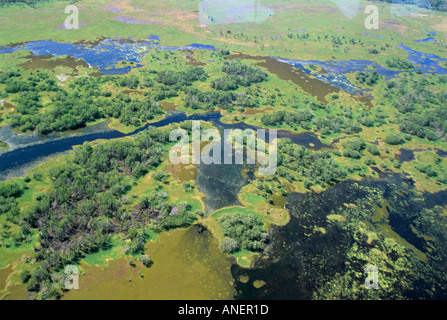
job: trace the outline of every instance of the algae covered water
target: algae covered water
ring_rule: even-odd
[[[426,209],[432,209],[436,206],[445,206],[447,202],[446,192],[418,194],[411,181],[399,174],[382,173],[383,178],[358,181],[344,181],[321,193],[292,194],[288,196],[286,206],[291,216],[290,222],[286,226],[272,228],[270,245],[250,270],[233,264],[232,273],[236,280],[237,299],[301,299],[330,298],[334,283],[344,289],[337,293],[340,299],[366,298],[369,290],[365,290],[363,272],[368,260],[364,252],[354,251],[360,241],[365,241],[364,246],[371,246],[375,235],[393,246],[401,245],[408,250],[411,263],[407,262],[410,275],[397,280],[388,296],[382,290],[383,298],[398,298],[398,293],[402,293],[405,297],[415,299],[426,299],[435,296],[441,299],[446,299],[445,291],[435,289],[438,283],[443,283],[442,277],[445,267],[437,262],[440,257],[433,253],[426,241],[427,237],[415,229],[417,218]],[[373,226],[367,234],[369,239],[360,240],[358,230],[364,228],[369,222]],[[362,221],[356,222],[343,214],[345,210],[352,215],[362,211]],[[382,194],[379,205],[373,205],[370,196],[376,192]],[[261,281],[265,284],[258,289],[255,285],[255,281]],[[388,252],[380,253],[394,256],[393,248]],[[364,206],[365,210],[357,210],[359,206]],[[349,224],[355,228],[355,232],[351,231]],[[363,264],[358,257],[365,257]]]
[[[138,264],[133,268],[124,258],[109,261],[106,267],[94,266],[84,264],[80,266],[85,274],[80,277],[79,290],[73,290],[67,293],[63,299],[76,300],[82,299],[133,300],[224,300],[233,299],[234,294],[233,279],[230,272],[232,260],[222,253],[215,238],[207,229],[200,225],[195,225],[188,229],[180,229],[161,235],[157,242],[148,243],[146,247],[146,253],[151,255],[154,262],[150,269]]]

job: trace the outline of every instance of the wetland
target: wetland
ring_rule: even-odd
[[[163,35],[140,38],[99,38],[94,41],[65,43],[54,40],[36,40],[0,47],[1,88],[0,169],[0,297],[7,299],[122,299],[187,300],[330,299],[445,299],[446,285],[445,215],[447,180],[445,122],[435,120],[445,116],[445,60],[439,55],[417,51],[434,41],[396,43],[390,50],[398,50],[414,68],[399,71],[378,59],[299,59],[277,49],[255,55],[231,44],[231,51],[219,47],[220,42],[188,37],[177,46],[164,44]],[[251,130],[274,129],[278,131],[279,170],[272,176],[262,177],[255,165],[172,165],[166,157],[173,142],[166,139],[173,128],[189,129],[192,120],[199,120],[206,128]],[[74,264],[81,268],[80,290],[65,291],[62,287],[63,265]],[[381,290],[365,290],[364,267],[372,263],[380,269]],[[119,15],[111,20],[137,28],[146,21]],[[240,33],[220,31],[222,39],[244,41]],[[389,37],[363,34],[368,41],[389,41]],[[289,41],[308,41],[309,36],[297,36],[289,30]],[[212,26],[208,35],[219,34]]]

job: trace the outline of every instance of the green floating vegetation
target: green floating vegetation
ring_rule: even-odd
[[[278,243],[272,247],[269,254],[276,270],[283,268],[290,270],[289,265],[300,265],[299,270],[290,271],[297,281],[278,293],[294,297],[300,294],[302,288],[314,288],[312,292],[300,298],[321,299],[421,299],[445,297],[446,278],[444,261],[447,256],[443,242],[447,234],[445,211],[440,207],[427,207],[423,199],[417,196],[417,190],[397,175],[389,175],[386,180],[363,181],[358,183],[350,181],[343,182],[319,195],[311,194],[294,194],[289,197],[289,210],[294,217],[292,225],[275,233]],[[379,272],[378,290],[368,290],[365,285],[367,281],[366,266],[375,266]],[[257,271],[256,276],[263,275],[268,279],[271,266],[267,263],[265,272]]]

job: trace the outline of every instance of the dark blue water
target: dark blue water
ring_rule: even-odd
[[[429,37],[427,38],[422,39],[418,40],[415,40],[415,42],[431,42],[436,40],[437,39],[433,37]]]
[[[143,41],[137,41],[131,38],[106,39],[94,44],[80,44],[60,43],[52,41],[35,41],[9,47],[0,47],[0,54],[13,52],[19,50],[29,50],[35,55],[46,55],[50,54],[56,56],[70,55],[77,59],[84,59],[89,65],[97,67],[104,74],[109,75],[124,74],[135,68],[143,67],[140,63],[144,55],[155,48],[163,50],[217,50],[214,46],[194,43],[187,46],[160,46],[160,36],[152,35]],[[312,74],[318,79],[355,95],[364,92],[349,81],[345,76],[348,73],[374,70],[387,79],[395,77],[401,72],[390,70],[372,61],[362,60],[332,61],[320,61],[314,60],[306,61],[274,57],[280,61],[301,69],[308,74]],[[435,55],[418,52],[400,43],[399,47],[408,53],[408,60],[417,66],[414,70],[419,70],[423,73],[447,74],[447,70],[438,63],[447,60]],[[120,68],[115,68],[116,63],[121,61],[133,62],[137,65]],[[315,73],[307,66],[316,65],[324,69],[325,73]],[[429,41],[428,38],[420,41]]]
[[[445,62],[447,59],[441,58],[434,54],[424,53],[414,50],[409,47],[404,45],[405,44],[400,44],[400,48],[404,49],[408,54],[407,60],[415,65],[415,70],[419,70],[424,74],[432,73],[439,74],[447,75],[447,69],[442,67],[439,62]]]
[[[392,229],[404,239],[422,251],[426,252],[422,238],[418,237],[412,227],[412,217],[426,208],[432,208],[437,205],[443,206],[447,204],[447,191],[442,191],[434,194],[428,193],[424,194],[421,201],[410,192],[402,192],[400,197],[396,200],[396,191],[406,190],[415,188],[410,181],[403,175],[384,172],[381,179],[367,179],[360,181],[347,180],[339,183],[321,193],[296,193],[288,195],[286,207],[290,214],[290,222],[283,227],[272,227],[270,234],[271,241],[268,246],[268,250],[257,259],[252,268],[243,268],[236,264],[232,265],[232,272],[237,292],[236,299],[241,300],[291,300],[312,299],[314,290],[328,280],[340,277],[347,268],[346,263],[349,259],[347,255],[352,245],[352,235],[333,224],[328,224],[327,215],[332,212],[341,212],[345,203],[352,203],[369,196],[365,187],[377,189],[383,192],[384,199],[388,201],[389,222]],[[267,284],[259,290],[253,286],[253,280],[263,279]],[[308,234],[314,226],[325,228],[326,232],[322,234]],[[243,283],[239,280],[241,276],[249,276],[249,283]],[[384,221],[372,224],[378,227]],[[376,214],[373,208],[371,216]],[[416,288],[422,284],[415,283]],[[357,284],[363,283],[361,278]],[[407,211],[413,213],[406,215]]]
[[[437,154],[442,157],[446,157],[447,155],[447,151],[444,151],[440,149],[436,149]]]
[[[178,123],[189,120],[218,121],[222,116],[218,113],[213,113],[202,115],[187,116],[183,113],[173,113],[173,114],[158,122],[146,126],[130,134],[125,134],[118,131],[112,130],[104,132],[100,132],[79,136],[77,136],[53,140],[19,148],[9,152],[5,153],[0,156],[0,173],[30,164],[40,159],[59,153],[71,150],[75,145],[81,145],[85,142],[89,142],[101,139],[114,139],[134,135],[146,129],[150,126],[157,127],[162,127],[174,123]]]
[[[402,163],[411,161],[415,160],[415,154],[413,153],[417,152],[429,150],[432,150],[430,149],[419,149],[409,150],[401,148],[400,151],[400,155],[397,155],[397,157],[400,161]],[[447,151],[444,151],[440,149],[435,148],[436,154],[442,157],[446,157],[447,155]]]
[[[361,93],[362,91],[350,82],[345,75],[348,73],[369,71],[373,70],[387,79],[393,78],[399,75],[402,71],[396,71],[390,70],[372,61],[364,60],[329,61],[323,61],[311,60],[307,61],[281,58],[276,57],[279,61],[284,62],[300,69],[309,74],[311,74],[318,79],[348,92],[354,95]],[[442,67],[439,62],[447,60],[433,54],[422,53],[412,49],[404,44],[400,44],[399,47],[407,52],[408,56],[407,60],[411,62],[415,65],[414,71],[419,70],[424,74],[432,73],[439,74],[447,74],[447,69]],[[319,66],[326,72],[322,73],[315,73],[308,66],[313,65]]]
[[[302,70],[307,74],[311,74],[319,80],[323,81],[341,89],[353,95],[363,92],[363,89],[358,88],[347,79],[345,75],[349,73],[364,71],[369,71],[373,70],[387,79],[389,79],[397,76],[400,72],[387,69],[380,65],[372,61],[362,60],[334,61],[322,61],[312,60],[306,61],[289,59],[277,58],[280,61],[291,65]],[[319,66],[326,72],[322,73],[314,72],[308,67],[311,65]]]
[[[169,46],[170,47],[160,46],[160,36],[152,35],[143,41],[136,41],[130,38],[107,39],[94,44],[79,44],[61,43],[47,40],[30,42],[16,46],[6,47],[0,47],[0,54],[13,52],[19,50],[30,50],[34,56],[45,55],[63,56],[68,55],[72,56],[76,59],[82,59],[91,66],[96,66],[104,75],[111,75],[124,74],[128,72],[132,69],[142,67],[140,63],[144,55],[155,48],[163,50],[216,50],[214,46],[194,43],[190,45],[181,47]],[[138,63],[134,66],[130,66],[122,68],[115,68],[116,63],[123,61]]]
[[[410,150],[402,148],[400,150],[400,155],[398,155],[398,158],[401,163],[408,162],[415,160],[415,151],[420,151],[418,150]]]
[[[136,65],[135,67],[115,68],[116,62],[125,61],[140,63],[142,58],[142,53],[156,46],[152,41],[139,42],[139,43],[124,42],[123,39],[106,39],[94,45],[85,45],[65,43],[60,43],[52,41],[34,41],[12,48],[13,51],[22,50],[30,50],[35,56],[44,55],[50,55],[59,56],[70,55],[77,59],[82,59],[91,66],[96,66],[104,74],[111,75],[128,73],[131,69],[142,65]]]
[[[202,114],[197,114],[189,116],[182,112],[172,112],[162,120],[154,123],[149,124],[129,134],[125,134],[115,130],[111,130],[83,135],[70,137],[47,141],[43,139],[40,143],[28,146],[20,147],[12,151],[4,153],[0,155],[0,176],[5,172],[34,163],[40,159],[44,159],[52,155],[71,150],[74,146],[100,139],[115,139],[134,135],[150,127],[163,127],[171,124],[175,124],[190,120],[197,120],[210,122],[218,128],[222,130],[229,129],[251,129],[257,131],[258,127],[248,125],[244,123],[232,124],[225,124],[221,122],[222,115],[217,112]],[[289,138],[295,143],[310,148],[315,149],[330,148],[330,146],[323,144],[315,134],[309,133],[294,134],[281,129],[278,133],[278,138]],[[267,133],[266,139],[270,138]]]

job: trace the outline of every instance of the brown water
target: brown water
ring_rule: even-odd
[[[306,92],[313,96],[323,103],[327,102],[325,97],[330,94],[337,93],[341,90],[324,82],[316,79],[310,76],[303,71],[288,64],[271,57],[251,56],[239,53],[228,56],[228,60],[241,59],[255,60],[260,61],[255,64],[264,68],[279,78],[286,81],[291,81],[302,88]]]
[[[32,59],[18,66],[26,70],[43,69],[47,69],[52,70],[60,66],[67,67],[72,69],[75,74],[77,67],[84,67],[88,68],[89,66],[84,60],[80,59],[76,59],[72,56],[67,56],[63,58],[59,58],[55,59],[53,55],[50,54],[46,55],[38,55],[40,56],[31,55],[23,58],[26,59]]]
[[[162,101],[161,104],[162,107],[165,112],[170,111],[176,111],[177,109],[177,105],[174,103],[167,101]]]
[[[323,103],[327,103],[326,96],[329,95],[340,92],[340,89],[325,82],[317,79],[309,75],[300,69],[283,62],[281,62],[276,59],[271,57],[253,56],[238,53],[226,57],[230,60],[240,59],[241,60],[253,60],[260,61],[255,64],[266,69],[271,73],[275,75],[279,78],[286,81],[291,81],[295,84],[301,87],[304,91],[313,96],[319,101]],[[361,103],[365,103],[369,108],[373,107],[371,102],[371,98],[365,96],[361,97],[355,96],[351,96]]]
[[[24,285],[12,285],[14,286],[10,286],[7,288],[5,296],[4,295],[3,300],[15,300],[13,301],[22,300],[29,300],[29,298],[26,289]]]
[[[14,109],[15,107],[15,105],[11,103],[7,102],[3,102],[5,103],[2,105],[4,108],[10,109]]]
[[[9,300],[28,300],[27,292],[24,285],[8,285],[8,282],[12,272],[13,272],[13,268],[12,263],[6,267],[0,269],[0,299]]]
[[[233,261],[221,252],[217,241],[207,229],[200,225],[196,225],[188,229],[180,229],[161,235],[157,243],[148,243],[146,253],[152,257],[154,263],[149,269],[137,262],[135,267],[131,267],[124,258],[110,261],[107,268],[103,269],[98,266],[80,265],[85,274],[80,277],[79,290],[73,290],[66,294],[63,299],[96,299],[175,300],[209,300],[232,299],[235,294],[233,280],[230,269]]]
[[[7,283],[9,277],[13,269],[12,265],[10,264],[9,266],[0,269],[0,293],[4,290],[5,290]]]
[[[263,113],[271,111],[273,111],[275,110],[271,107],[269,107],[265,109],[248,108],[247,107],[243,113],[242,111],[242,114],[247,115],[254,115]]]
[[[166,167],[166,171],[170,172],[175,178],[180,180],[181,182],[194,181],[197,177],[198,175],[198,171],[195,165],[189,165],[180,164],[176,165],[173,165]]]
[[[141,96],[144,95],[144,92],[138,90],[134,90],[126,89],[122,91],[122,93],[128,95],[133,94],[137,94]]]
[[[271,200],[273,201],[273,205],[276,207],[281,209],[285,207],[287,199],[287,197],[277,194],[275,194],[271,196]]]

